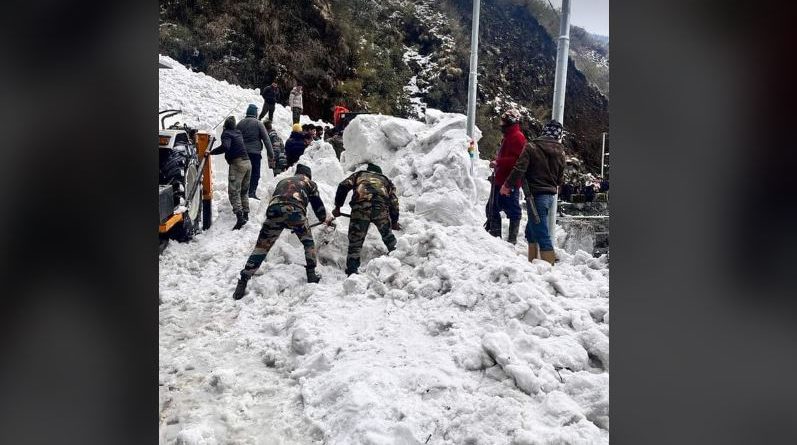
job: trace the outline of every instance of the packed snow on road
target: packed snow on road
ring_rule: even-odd
[[[227,166],[221,156],[213,157],[213,226],[188,243],[171,243],[160,257],[159,378],[160,442],[166,444],[592,444],[609,442],[609,266],[606,257],[594,258],[586,252],[557,250],[560,260],[554,268],[544,261],[527,262],[525,240],[513,246],[483,230],[484,208],[490,191],[487,161],[478,161],[472,170],[463,115],[427,110],[424,122],[379,115],[360,115],[346,129],[340,163],[329,143],[314,142],[299,161],[311,167],[326,207],[331,211],[338,182],[370,160],[379,164],[398,189],[401,211],[397,248],[389,254],[373,226],[363,247],[361,274],[345,277],[348,220],[338,217],[336,227],[313,228],[322,279],[319,284],[306,284],[303,249],[296,236],[285,230],[239,302],[231,297],[238,275],[255,243],[271,192],[279,179],[291,175],[293,168],[276,178],[265,168],[249,221],[240,231],[230,231],[235,221],[227,196]],[[184,111],[181,122],[209,131],[229,113],[241,119],[248,103],[262,104],[260,93],[189,71],[174,60],[160,56],[174,68],[160,71],[160,109],[178,108]],[[277,104],[273,126],[284,139],[290,132],[291,112]]]

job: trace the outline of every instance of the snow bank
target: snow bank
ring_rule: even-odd
[[[221,132],[223,120],[228,116],[235,116],[237,121],[244,118],[247,106],[251,103],[258,107],[258,112],[262,111],[264,102],[259,89],[248,89],[217,80],[203,73],[193,72],[175,60],[159,54],[159,61],[168,64],[173,69],[159,69],[159,83],[161,87],[159,97],[159,110],[180,109],[183,113],[166,120],[166,125],[176,122],[185,123],[194,128],[214,131],[218,136]],[[287,108],[277,103],[272,124],[283,141],[290,135],[292,123],[292,112]],[[315,121],[303,114],[300,118],[300,124],[311,123],[317,125],[330,125],[320,121]],[[168,92],[162,88],[168,84]]]
[[[160,258],[160,305],[159,389],[162,444],[250,443],[255,444],[493,444],[609,443],[609,271],[607,258],[561,251],[556,268],[542,261],[527,262],[524,240],[517,247],[487,235],[481,226],[488,191],[486,162],[478,162],[471,176],[464,129],[464,116],[428,110],[425,123],[377,115],[359,115],[345,131],[342,163],[337,162],[331,145],[315,141],[300,160],[311,167],[324,202],[331,208],[337,182],[369,160],[380,164],[399,189],[402,215],[396,250],[389,255],[373,227],[363,245],[362,274],[345,277],[348,221],[341,217],[336,228],[314,228],[322,283],[306,285],[303,250],[295,235],[283,233],[240,302],[230,298],[238,274],[256,240],[269,194],[279,178],[265,177],[258,192],[265,200],[252,202],[251,222],[235,233],[226,190],[226,164],[215,162],[214,205],[218,214],[213,226],[190,243],[170,245]],[[199,114],[222,96],[251,94],[199,74],[178,70],[161,70],[161,103],[176,102],[179,94],[204,88],[213,95],[192,98]]]
[[[371,162],[381,165],[384,173],[392,179],[401,194],[402,210],[412,211],[428,220],[448,225],[472,225],[484,220],[484,213],[476,204],[489,195],[490,186],[487,180],[488,161],[478,160],[473,165],[467,151],[469,139],[465,131],[466,117],[460,114],[445,113],[431,109],[426,112],[426,123],[380,115],[359,115],[349,125],[343,135],[345,150],[341,157],[341,162],[346,170],[352,171],[364,163]],[[477,132],[476,140],[482,135]]]

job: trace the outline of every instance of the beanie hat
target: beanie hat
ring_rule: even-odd
[[[372,163],[368,163],[367,170],[368,171],[374,172],[377,173],[382,174],[382,172],[381,168],[377,165]]]
[[[248,117],[252,117],[257,116],[258,110],[257,106],[254,104],[249,104],[246,111],[246,116]]]
[[[552,120],[545,124],[541,134],[541,137],[552,139],[560,142],[563,134],[563,129],[562,124],[555,120]]]
[[[312,179],[310,167],[307,166],[303,164],[297,164],[296,169],[296,174],[302,174],[306,176],[310,179]]]
[[[513,108],[506,111],[501,115],[501,119],[505,121],[509,125],[511,125],[519,122],[521,118],[519,111]]]
[[[302,127],[299,123],[295,123],[292,127],[292,131],[298,133],[303,131]]]

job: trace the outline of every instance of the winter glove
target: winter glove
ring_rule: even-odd
[[[335,217],[340,217],[341,215],[340,207],[337,207],[337,206],[333,209],[332,214]]]
[[[270,158],[268,162],[269,168],[274,169],[275,167],[275,161],[273,158],[271,160]]]
[[[392,222],[391,229],[394,230],[402,230],[402,228],[398,222],[394,222],[393,224]]]

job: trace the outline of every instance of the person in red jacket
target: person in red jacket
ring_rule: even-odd
[[[514,167],[527,141],[520,128],[520,113],[515,109],[509,109],[501,115],[501,126],[504,136],[495,160],[491,161],[490,166],[495,169],[493,179],[494,186],[492,195],[488,204],[487,214],[488,222],[487,228],[490,234],[497,237],[501,237],[502,227],[500,211],[504,211],[509,219],[510,223],[507,241],[512,244],[516,244],[522,212],[519,202],[519,190],[522,182],[518,179],[511,189],[511,193],[507,196],[502,195],[498,192]]]
[[[336,129],[339,129],[341,126],[341,114],[350,112],[350,110],[340,104],[332,107],[333,113],[333,124]]]

